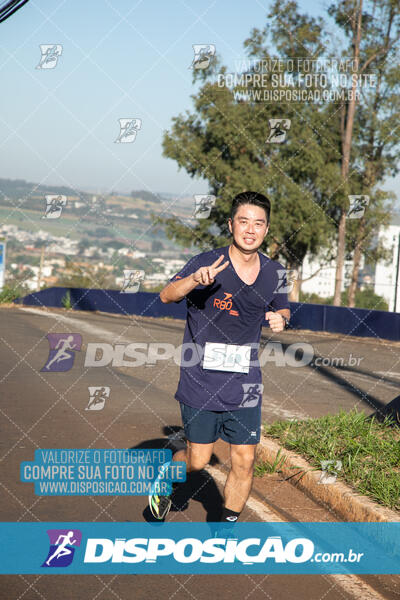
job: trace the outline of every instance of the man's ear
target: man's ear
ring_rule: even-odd
[[[232,220],[230,217],[228,220],[228,225],[230,233],[232,234]]]
[[[268,233],[270,224],[268,222],[267,228],[266,226],[266,230],[265,237]]]

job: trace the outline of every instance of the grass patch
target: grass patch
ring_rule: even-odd
[[[4,286],[2,290],[0,292],[0,304],[5,303],[11,303],[22,295],[25,295],[25,293],[17,288],[13,288],[9,286]]]
[[[254,470],[254,475],[257,477],[261,477],[266,474],[270,474],[278,472],[282,469],[282,467],[286,460],[286,456],[281,454],[281,449],[279,449],[273,463],[270,463],[266,461],[256,463]]]
[[[342,468],[338,473],[338,478],[353,486],[360,493],[366,495],[383,505],[392,509],[400,510],[400,428],[392,426],[393,422],[389,417],[381,424],[373,418],[368,420],[363,412],[353,410],[349,412],[342,411],[338,414],[300,421],[277,421],[264,427],[265,434],[270,437],[277,438],[284,447],[304,456],[316,469],[321,469],[321,461],[330,460],[342,460]]]

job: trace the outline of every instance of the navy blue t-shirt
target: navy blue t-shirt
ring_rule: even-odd
[[[223,253],[224,257],[219,266],[229,259],[229,264],[224,270],[217,274],[213,284],[207,286],[199,285],[186,296],[187,310],[187,318],[183,341],[182,358],[179,383],[175,398],[179,401],[190,406],[207,410],[235,410],[247,405],[243,400],[245,391],[255,389],[262,381],[257,348],[266,311],[290,308],[286,293],[279,290],[285,282],[285,268],[259,252],[260,270],[256,281],[249,286],[237,275],[229,256],[229,246],[202,253],[191,258],[181,271],[174,276],[171,281],[183,278],[193,273],[203,266],[211,266]],[[241,372],[230,372],[203,368],[204,351],[206,342],[214,342],[237,346],[252,345],[251,360],[247,373]],[[260,393],[258,403],[263,399]]]

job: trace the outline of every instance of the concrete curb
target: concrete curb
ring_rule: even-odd
[[[332,510],[344,520],[359,522],[400,522],[400,515],[396,512],[379,505],[367,497],[356,493],[351,487],[339,481],[331,484],[318,484],[322,471],[310,470],[314,469],[305,459],[291,451],[286,449],[275,440],[262,436],[257,452],[257,460],[266,461],[272,464],[275,460],[278,452],[281,449],[281,456],[285,456],[285,462],[278,469],[291,483],[303,491],[315,501],[323,504]]]

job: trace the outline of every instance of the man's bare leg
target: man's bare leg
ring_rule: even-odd
[[[213,451],[214,443],[207,443],[203,444],[187,441],[187,449],[177,451],[173,456],[173,461],[182,461],[186,462],[186,471],[189,472],[203,469],[210,461]]]
[[[231,444],[230,448],[231,452],[231,469],[227,478],[224,490],[225,508],[238,513],[242,511],[250,494],[253,480],[253,474],[255,458],[256,445],[237,445]]]
[[[209,463],[213,451],[214,443],[201,444],[188,441],[186,450],[180,450],[175,453],[172,458],[173,461],[184,461],[186,464],[186,472],[197,471],[201,470]],[[149,495],[149,505],[152,513],[156,518],[161,519],[165,518],[169,511],[171,506],[171,495],[162,495],[159,493],[151,492]]]

